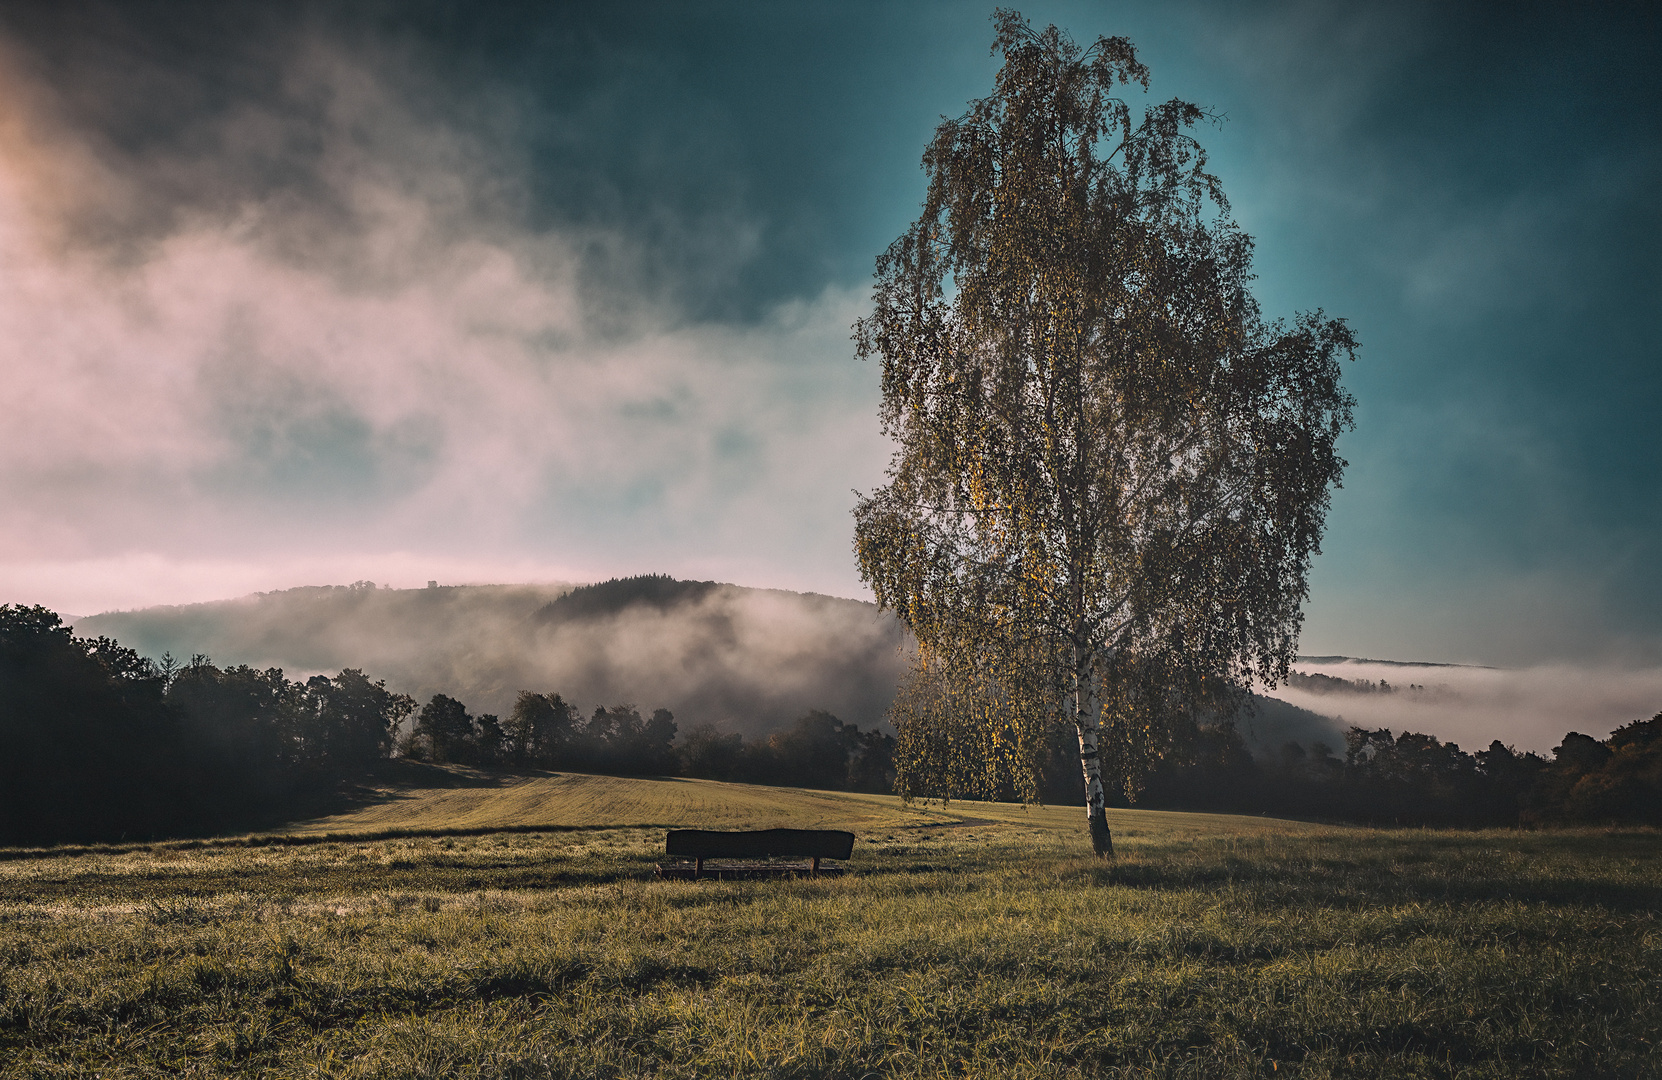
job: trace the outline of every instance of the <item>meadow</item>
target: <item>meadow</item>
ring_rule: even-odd
[[[0,1077],[187,1076],[489,1077],[1248,1076],[1373,1077],[1662,1076],[1662,837],[1653,831],[1380,831],[1251,818],[1131,811],[1110,813],[1119,858],[1105,865],[1091,857],[1080,810],[969,803],[903,806],[896,798],[673,780],[487,774],[429,768],[386,787],[353,811],[254,837],[0,852]],[[659,882],[652,877],[666,826],[851,828],[859,837],[847,876],[814,880]]]

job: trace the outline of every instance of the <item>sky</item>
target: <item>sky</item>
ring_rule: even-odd
[[[865,311],[875,257],[916,218],[925,183],[918,159],[936,124],[992,89],[991,9],[960,3],[0,3],[0,602],[42,603],[69,614],[205,600],[307,584],[586,581],[647,572],[865,598],[851,550],[853,492],[881,485],[889,450],[877,427],[878,371],[854,359],[849,325]],[[1344,378],[1359,402],[1307,607],[1304,653],[1510,666],[1662,669],[1662,350],[1653,328],[1662,304],[1662,7],[1641,4],[1177,3],[1041,3],[1021,8],[1036,25],[1131,38],[1154,75],[1147,102],[1192,99],[1220,117],[1200,133],[1241,226],[1256,238],[1257,296],[1270,316],[1318,309],[1349,320],[1363,346]]]

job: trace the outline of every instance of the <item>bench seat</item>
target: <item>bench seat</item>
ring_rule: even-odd
[[[831,876],[843,874],[842,867],[822,866],[822,860],[848,860],[852,853],[854,833],[835,830],[776,829],[749,831],[723,831],[680,829],[666,833],[665,855],[674,861],[657,865],[658,878],[710,878],[728,880],[800,875]]]

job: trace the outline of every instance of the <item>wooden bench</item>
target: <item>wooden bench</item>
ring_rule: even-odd
[[[657,865],[658,878],[714,878],[721,880],[803,874],[815,876],[842,874],[842,867],[822,867],[821,860],[849,860],[855,837],[851,832],[828,830],[779,829],[753,831],[719,831],[680,829],[667,831],[665,855],[680,862]],[[739,864],[724,862],[707,864],[707,860],[745,860]],[[779,860],[812,860],[807,864]]]

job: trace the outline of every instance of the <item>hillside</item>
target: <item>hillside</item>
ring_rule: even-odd
[[[845,828],[865,837],[894,831],[970,827],[1073,839],[1084,830],[1084,812],[1078,807],[968,801],[903,803],[897,796],[799,789],[682,778],[641,778],[562,773],[524,775],[409,764],[392,771],[357,808],[292,824],[281,832],[302,836],[383,834],[394,832],[554,829],[703,827],[708,828]],[[1316,827],[1300,822],[1263,818],[1114,808],[1109,817],[1118,842],[1157,836],[1166,839],[1305,831]]]
[[[673,710],[683,732],[704,721],[750,737],[767,734],[811,709],[823,709],[865,729],[880,725],[907,663],[905,634],[894,619],[865,601],[648,575],[590,585],[477,585],[398,590],[366,583],[290,589],[219,602],[108,613],[76,620],[76,633],[112,637],[148,656],[205,654],[219,664],[283,668],[291,678],[354,667],[421,701],[441,692],[462,699],[473,712],[508,713],[519,691],[558,692],[585,712],[619,702]],[[1317,710],[1262,697],[1238,726],[1255,753],[1273,756],[1287,740],[1343,747],[1341,727]]]
[[[421,701],[440,691],[463,700],[474,712],[508,713],[519,691],[558,692],[585,712],[622,701],[672,709],[684,731],[703,721],[751,736],[764,734],[812,709],[824,709],[865,728],[880,722],[906,664],[900,625],[868,603],[824,596],[649,576],[579,588],[568,585],[453,586],[406,590],[379,588],[370,583],[293,589],[219,602],[111,613],[75,620],[77,634],[110,636],[150,657],[208,655],[218,664],[282,668],[292,677],[356,667]]]

